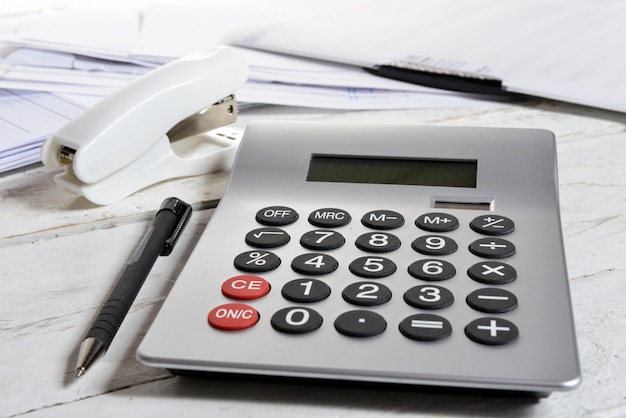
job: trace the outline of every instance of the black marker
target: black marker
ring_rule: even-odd
[[[129,261],[126,268],[101,311],[81,344],[76,367],[76,378],[82,376],[90,365],[106,352],[156,260],[160,255],[165,256],[169,255],[188,220],[192,210],[190,205],[174,197],[170,197],[164,201],[156,215],[153,223]]]

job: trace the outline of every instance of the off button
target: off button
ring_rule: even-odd
[[[257,212],[256,217],[257,222],[269,226],[282,226],[291,224],[298,220],[299,216],[297,212],[291,208],[283,206],[272,206],[261,209]]]

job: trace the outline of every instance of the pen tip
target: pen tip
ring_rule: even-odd
[[[79,378],[85,373],[86,369],[85,367],[79,367],[76,371],[76,378]]]

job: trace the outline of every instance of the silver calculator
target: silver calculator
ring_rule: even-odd
[[[535,129],[438,127],[261,121],[249,125],[242,140],[225,194],[139,349],[138,358],[147,365],[166,368],[176,372],[204,372],[249,375],[529,392],[544,395],[556,390],[574,389],[581,381],[560,222],[555,141],[552,132]]]

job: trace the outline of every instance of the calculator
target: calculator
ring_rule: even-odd
[[[527,392],[543,396],[552,392],[576,388],[581,378],[560,221],[555,138],[549,130],[529,129],[261,121],[249,124],[242,139],[224,196],[136,353],[143,363],[177,372],[193,372],[322,380]]]

